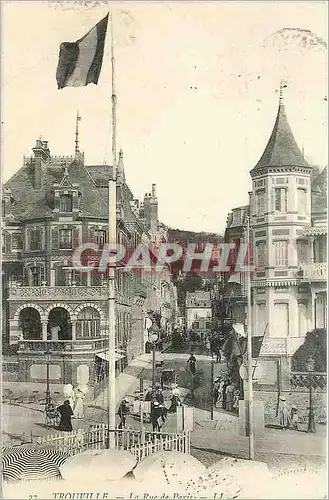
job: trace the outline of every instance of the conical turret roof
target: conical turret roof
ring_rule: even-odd
[[[260,168],[273,167],[289,167],[293,166],[300,167],[309,167],[309,165],[303,156],[296,142],[288,122],[285,107],[281,98],[276,119],[272,133],[265,149],[260,159],[252,171]]]

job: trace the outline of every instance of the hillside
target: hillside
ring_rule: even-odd
[[[179,229],[168,228],[168,238],[170,242],[178,242],[183,244],[186,243],[197,243],[202,242],[219,243],[223,241],[223,237],[220,234],[204,232],[197,232]]]

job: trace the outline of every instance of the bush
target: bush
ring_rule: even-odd
[[[326,329],[316,329],[307,333],[304,342],[293,355],[291,365],[293,371],[300,371],[302,372],[307,371],[307,363],[309,358],[311,357],[315,360],[314,371],[319,372],[327,372],[327,362],[326,358],[327,348],[327,333]]]

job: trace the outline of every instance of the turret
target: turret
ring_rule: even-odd
[[[117,167],[117,182],[120,183],[125,183],[125,172],[123,158],[123,153],[122,148],[119,153],[119,157]]]

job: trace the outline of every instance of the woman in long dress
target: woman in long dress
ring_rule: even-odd
[[[80,419],[84,417],[84,405],[83,403],[85,395],[80,389],[78,386],[75,390],[75,397],[74,416],[75,418]]]
[[[61,416],[59,426],[59,430],[63,431],[70,432],[73,430],[72,425],[71,418],[73,414],[73,411],[70,405],[70,404],[69,400],[65,400],[63,404],[57,408]]]
[[[289,410],[288,405],[285,398],[284,397],[280,397],[278,413],[279,413],[279,420],[280,424],[283,428],[287,428],[290,426],[291,422],[290,414]]]

